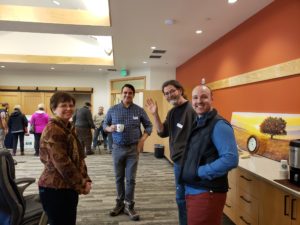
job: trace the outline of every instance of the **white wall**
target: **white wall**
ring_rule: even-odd
[[[33,72],[11,71],[7,72],[5,71],[1,71],[0,76],[0,85],[7,86],[43,86],[66,87],[91,87],[94,89],[93,100],[92,104],[93,104],[94,113],[96,113],[98,106],[102,105],[108,110],[109,104],[109,92],[106,79],[106,75],[87,73],[74,73],[72,74],[56,72]]]
[[[165,68],[161,68],[159,69],[151,69],[150,84],[150,89],[153,90],[161,90],[161,87],[164,82],[168,80],[175,79],[176,79],[176,69]]]
[[[146,76],[146,89],[151,89],[150,86],[150,70],[148,69],[136,69],[138,70],[133,70],[129,71],[129,75],[125,77],[121,77],[119,72],[117,72],[110,74],[107,75],[107,79],[108,87],[110,87],[110,80],[120,79],[124,78],[125,79],[136,77],[139,77]]]
[[[146,89],[149,90],[161,90],[161,87],[164,82],[171,79],[176,79],[176,69],[164,68],[161,68],[157,69],[142,69],[129,71],[129,76],[125,77],[126,79],[128,78],[135,77],[146,76]],[[108,79],[107,81],[109,85],[110,80],[115,79],[122,79],[122,78],[119,74],[119,72],[116,72],[116,73],[108,75]]]
[[[106,112],[109,108],[110,102],[110,80],[115,79],[122,79],[118,72],[108,73],[104,75],[100,73],[67,73],[52,71],[48,72],[26,71],[9,71],[2,70],[0,73],[0,85],[7,86],[43,86],[66,87],[92,87],[94,90],[92,106],[93,104],[93,113],[96,113],[98,106],[103,105]],[[129,71],[129,75],[126,78],[146,76],[146,90],[160,90],[163,82],[170,79],[175,79],[176,71],[175,69],[139,69],[135,70]]]

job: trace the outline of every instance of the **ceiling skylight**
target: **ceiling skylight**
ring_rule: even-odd
[[[109,16],[109,5],[108,0],[85,0],[83,1],[87,9],[88,10],[95,16],[101,17],[105,17]]]

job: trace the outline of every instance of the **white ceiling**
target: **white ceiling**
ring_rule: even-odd
[[[54,25],[45,26],[38,32],[51,33],[56,33],[88,35],[112,35],[113,41],[113,52],[115,65],[111,67],[71,65],[55,65],[56,71],[70,71],[99,72],[98,69],[103,68],[102,74],[108,68],[115,68],[119,70],[123,68],[130,70],[136,69],[161,68],[176,68],[185,62],[194,55],[202,50],[266,6],[272,2],[272,0],[240,0],[234,4],[228,4],[226,0],[110,0],[111,20],[111,27],[96,28],[94,27],[86,27],[78,29],[78,27]],[[56,7],[51,0],[0,0],[0,4],[11,4],[50,7]],[[15,69],[48,71],[52,65],[5,63],[0,63],[6,66],[5,70]],[[31,24],[27,26],[10,23],[6,23],[0,22],[0,30],[5,31],[32,31]],[[81,0],[59,0],[62,8],[84,9],[84,5]],[[150,46],[155,46],[159,49],[168,51],[159,59],[148,59],[152,51]],[[172,19],[176,22],[172,25],[167,25],[163,22],[167,19]],[[197,29],[203,30],[202,34],[194,34]],[[143,64],[144,60],[148,64]]]

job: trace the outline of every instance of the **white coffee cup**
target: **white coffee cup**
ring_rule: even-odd
[[[287,160],[281,160],[280,162],[280,166],[279,175],[280,179],[288,179],[288,175],[289,173],[288,168],[288,164]]]
[[[116,131],[119,132],[123,132],[124,128],[124,124],[116,124]]]

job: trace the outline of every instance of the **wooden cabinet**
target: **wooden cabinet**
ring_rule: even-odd
[[[44,103],[44,93],[40,92],[22,92],[21,94],[21,98],[22,112],[26,115],[30,115],[34,113],[37,109],[38,104],[43,103]]]
[[[236,224],[251,224],[255,225],[258,224],[258,219],[259,219],[258,215],[259,209],[259,196],[260,194],[258,189],[256,188],[259,186],[259,182],[260,182],[256,177],[242,169],[238,169],[237,174],[237,192],[236,201],[237,205],[236,218],[237,221]]]
[[[47,93],[48,92],[44,93],[44,99],[45,111],[48,115],[52,117],[53,116],[54,116],[50,108],[50,99],[51,97],[54,93],[49,92]]]
[[[296,196],[291,195],[291,218],[290,216],[292,224],[293,225],[299,225],[300,223],[300,198],[294,197]]]
[[[300,199],[278,188],[273,185],[266,182],[262,182],[261,187],[262,198],[261,198],[260,221],[259,219],[260,224],[285,225],[300,225]]]
[[[0,92],[0,103],[4,103],[5,102],[9,104],[9,112],[10,114],[13,110],[13,107],[16,105],[20,105],[21,101],[21,93],[19,92]]]
[[[235,224],[240,225],[300,225],[300,199],[293,195],[260,178],[245,170],[240,168],[230,171],[228,176],[229,186],[226,202],[224,208],[224,212]]]
[[[13,109],[15,105],[20,105],[21,107],[21,111],[26,115],[30,115],[36,111],[37,109],[37,105],[44,102],[44,93],[40,92],[0,92],[0,103],[4,102],[8,102],[9,104],[9,113],[13,112]]]
[[[237,209],[236,202],[236,175],[237,169],[232,169],[228,174],[228,178],[229,188],[227,194],[227,196],[224,208],[224,213],[234,222],[236,222],[236,207]]]

